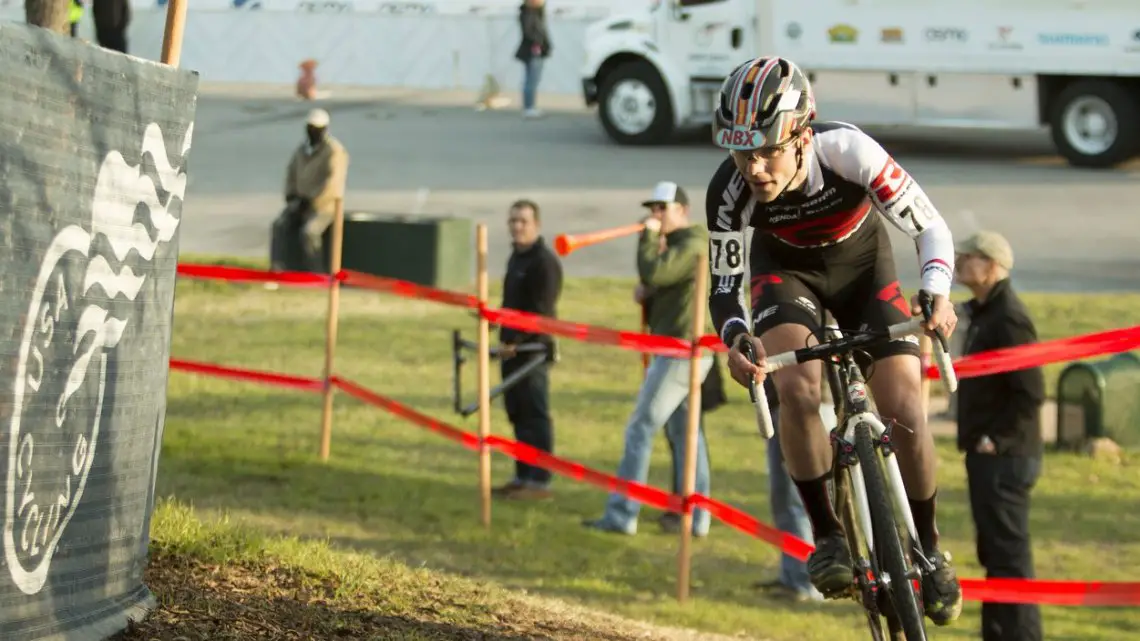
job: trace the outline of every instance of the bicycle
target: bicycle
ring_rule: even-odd
[[[920,293],[923,316],[890,327],[885,331],[843,331],[829,324],[819,344],[769,356],[764,371],[770,373],[789,366],[816,360],[824,361],[836,413],[836,426],[830,433],[833,455],[831,492],[834,509],[841,519],[853,560],[854,579],[848,592],[837,597],[849,597],[862,605],[875,641],[926,641],[925,615],[921,606],[921,580],[923,573],[933,571],[920,547],[891,438],[895,420],[886,425],[871,408],[862,372],[852,354],[878,342],[923,333],[922,323],[931,316],[931,299]],[[933,352],[943,385],[950,394],[958,388],[945,337],[936,330]],[[774,431],[764,388],[751,381],[750,392],[764,438],[771,438]],[[907,562],[895,512],[901,515],[912,558],[920,559],[922,565]],[[757,357],[750,340],[742,344],[742,353],[756,365]],[[890,637],[885,637],[881,619],[886,619]]]

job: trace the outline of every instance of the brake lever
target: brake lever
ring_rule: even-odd
[[[759,366],[754,344],[750,341],[742,341],[740,348],[741,353],[749,360],[752,365]],[[755,377],[749,380],[749,393],[751,402],[755,405],[758,401],[758,392]]]
[[[918,297],[924,321],[929,322],[933,314],[932,304],[934,299],[927,291],[920,290]],[[940,329],[936,328],[932,331],[942,347],[943,351],[949,351],[948,343],[944,335]]]
[[[933,333],[938,342],[934,350],[934,356],[936,360],[936,364],[942,376],[942,381],[947,394],[954,394],[957,389],[957,378],[950,360],[948,342],[941,330],[935,328]],[[926,292],[920,290],[918,299],[925,320],[929,321],[933,314],[932,305],[932,297]]]

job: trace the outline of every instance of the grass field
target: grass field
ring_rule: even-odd
[[[638,537],[621,537],[583,531],[579,520],[600,514],[605,496],[594,488],[559,478],[555,500],[539,504],[495,504],[492,531],[479,528],[475,455],[445,440],[341,395],[337,400],[331,462],[322,465],[316,458],[320,403],[317,396],[176,373],[170,379],[166,430],[157,492],[194,508],[188,513],[173,505],[161,509],[154,533],[158,546],[177,540],[181,550],[208,548],[211,528],[163,527],[164,519],[212,521],[222,515],[266,535],[280,533],[329,542],[322,564],[334,565],[336,550],[350,550],[465,577],[473,577],[656,623],[781,641],[865,639],[853,605],[791,606],[761,599],[748,584],[775,571],[779,556],[772,547],[715,523],[710,538],[695,543],[693,601],[683,608],[674,603],[677,538],[659,534],[647,510]],[[1140,500],[1140,480],[1133,467],[1096,462],[1074,455],[1050,453],[1034,500],[1033,527],[1039,576],[1053,579],[1130,580],[1140,563],[1140,518],[1132,507]],[[319,292],[264,289],[184,280],[178,286],[172,356],[310,376],[321,374],[326,298]],[[474,419],[462,420],[450,408],[450,332],[457,327],[473,340],[475,324],[470,312],[368,292],[344,291],[337,368],[343,376],[465,429],[475,429]],[[562,361],[552,376],[557,453],[612,474],[621,453],[623,429],[640,376],[639,357],[635,353],[563,341]],[[769,521],[764,448],[741,390],[731,404],[708,416],[707,427],[713,464],[713,495]],[[1140,296],[1026,296],[1044,340],[1134,323],[1140,309]],[[638,329],[628,281],[614,278],[567,281],[559,311],[562,318],[626,329]],[[949,443],[941,443],[940,529],[964,576],[978,576],[960,458]],[[1123,609],[1046,608],[1047,637],[1052,641],[1115,641],[1140,632],[1140,612]],[[959,627],[932,632],[933,639],[976,639],[978,604],[970,603]],[[668,488],[668,456],[663,437],[656,448],[650,483]],[[282,565],[312,561],[301,545],[278,545],[274,549]],[[497,403],[492,416],[494,432],[509,435],[509,425]],[[508,479],[510,461],[495,456],[495,483]],[[466,378],[467,401],[474,395],[473,377]]]

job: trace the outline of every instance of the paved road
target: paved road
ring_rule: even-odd
[[[641,215],[637,203],[657,179],[677,180],[701,203],[707,181],[722,155],[698,134],[665,148],[621,148],[608,143],[595,118],[573,95],[543,98],[550,115],[541,121],[522,121],[515,109],[476,113],[470,93],[336,89],[322,105],[332,113],[332,129],[352,154],[347,210],[413,213],[421,195],[423,215],[456,214],[489,224],[491,269],[497,277],[506,258],[505,208],[515,197],[531,197],[542,205],[546,236],[589,231],[634,221]],[[1014,273],[1023,289],[1061,291],[1140,290],[1138,243],[1140,236],[1140,163],[1108,173],[1070,168],[1054,153],[1045,134],[942,133],[925,134],[873,131],[923,185],[958,235],[985,225],[1005,233],[1014,241],[1018,262]],[[304,116],[312,105],[291,98],[287,87],[270,86],[233,88],[202,85],[181,246],[183,251],[267,256],[269,223],[280,209],[284,166],[301,137]],[[578,251],[564,259],[567,273],[577,275],[633,275],[632,237]],[[896,242],[896,259],[905,282],[914,283],[917,277],[914,253],[905,242]]]

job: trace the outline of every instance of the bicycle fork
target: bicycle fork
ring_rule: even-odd
[[[902,516],[912,546],[919,546],[917,533],[891,436],[895,422],[888,427],[870,409],[867,399],[866,387],[856,367],[852,367],[855,371],[848,373],[847,397],[846,402],[849,412],[843,423],[832,431],[831,437],[838,459],[839,472],[848,471],[851,498],[863,539],[873,559],[875,551],[875,539],[866,484],[855,448],[856,427],[861,424],[867,424],[876,449],[882,458],[886,472],[886,487],[898,514]],[[880,576],[870,582],[872,590],[880,585],[889,589],[893,579],[879,566]],[[905,579],[920,580],[920,570],[917,564],[912,564],[911,575]],[[856,567],[854,571],[866,574],[872,569],[868,567]],[[857,550],[851,550],[854,557],[860,556]],[[925,560],[925,556],[920,554],[919,558]]]

